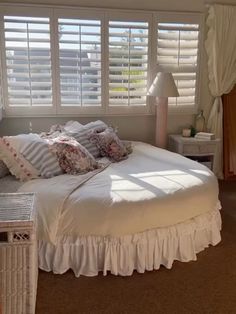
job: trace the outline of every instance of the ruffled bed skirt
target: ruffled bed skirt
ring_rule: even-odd
[[[119,237],[98,236],[64,237],[58,238],[58,244],[55,246],[49,243],[43,241],[39,241],[39,268],[46,271],[52,271],[56,274],[62,274],[71,268],[77,278],[81,275],[90,276],[96,276],[101,270],[105,276],[109,270],[114,275],[130,276],[134,270],[140,273],[153,270],[158,270],[162,264],[169,269],[172,267],[174,260],[185,262],[196,260],[196,254],[210,245],[217,245],[221,240],[220,229],[221,231],[221,218],[219,210],[217,209],[189,220],[166,228],[159,228],[132,235],[127,235]]]

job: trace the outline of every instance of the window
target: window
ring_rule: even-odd
[[[92,106],[101,106],[101,21],[97,20],[66,19],[58,18],[59,49],[60,84],[61,106],[77,106],[81,107]]]
[[[36,6],[14,6],[0,5],[0,34],[1,58],[0,66],[1,70],[0,85],[2,89],[2,99],[7,115],[15,115],[32,116],[36,115],[107,114],[151,114],[151,99],[146,96],[148,88],[157,71],[169,71],[173,73],[180,94],[179,98],[170,98],[169,103],[172,107],[182,111],[195,108],[198,101],[198,88],[200,15],[191,13],[174,13],[142,12],[126,10],[97,9],[48,7]]]
[[[2,73],[0,73],[0,121],[2,116],[3,100],[3,93],[2,78]],[[0,61],[0,69],[2,68],[1,65],[1,58]]]
[[[37,106],[52,106],[52,84],[51,61],[50,36],[50,31],[49,18],[14,16],[4,16],[5,53],[7,84],[7,100],[9,107],[17,107],[22,106],[26,107]]]
[[[132,22],[109,21],[109,106],[146,106],[147,82],[148,60],[148,23],[142,22]]]
[[[198,70],[199,42],[199,17],[193,16],[186,20],[186,16],[179,15],[175,17],[168,15],[167,17],[163,16],[159,16],[158,20],[157,35],[157,65],[159,71],[163,71],[172,72],[174,78],[179,92],[180,97],[170,97],[168,103],[172,108],[177,106],[179,107],[194,108],[197,102],[197,85],[196,87]]]

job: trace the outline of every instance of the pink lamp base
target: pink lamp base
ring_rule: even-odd
[[[156,113],[156,125],[155,142],[156,146],[161,148],[166,149],[167,147],[167,129],[168,109],[168,98],[166,97],[157,97],[156,100],[157,100]]]

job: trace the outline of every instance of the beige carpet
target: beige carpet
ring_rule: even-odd
[[[168,270],[163,267],[159,270],[142,274],[135,273],[130,277],[118,277],[111,275],[105,277],[101,275],[89,278],[85,277],[75,278],[71,271],[61,276],[43,272],[39,272],[37,303],[37,314],[55,313],[56,314],[92,313],[130,314],[134,313],[181,314],[236,314],[236,182],[221,182],[220,187],[220,196],[223,206],[222,215],[223,221],[222,242],[215,247],[211,247],[198,254],[198,261],[186,263],[175,262],[172,269]]]

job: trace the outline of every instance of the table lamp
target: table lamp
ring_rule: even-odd
[[[155,145],[161,148],[167,148],[167,130],[168,108],[168,97],[178,97],[179,95],[174,79],[171,73],[163,72],[158,72],[148,92],[148,96],[156,96],[156,126],[155,141]]]

